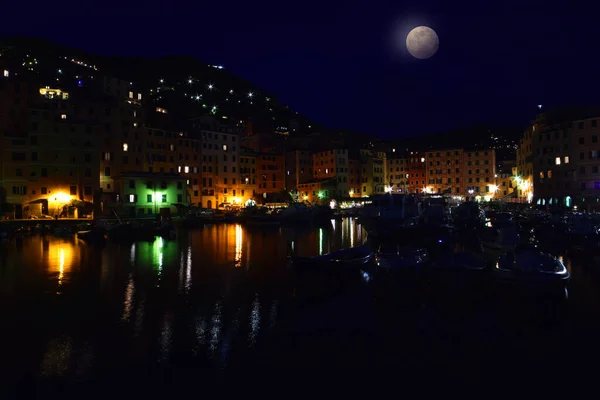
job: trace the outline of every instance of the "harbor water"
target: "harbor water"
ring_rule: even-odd
[[[356,246],[364,241],[366,233],[355,219],[348,218],[320,228],[249,228],[236,224],[209,225],[197,230],[178,230],[177,239],[127,244],[108,243],[98,246],[83,242],[74,236],[33,235],[2,242],[0,250],[0,352],[0,379],[8,397],[67,390],[113,390],[149,393],[184,391],[195,385],[275,379],[293,380],[313,369],[353,369],[371,377],[391,369],[408,383],[445,379],[461,383],[493,382],[508,367],[512,382],[559,373],[584,379],[593,372],[585,367],[600,355],[600,303],[597,276],[587,260],[564,259],[573,277],[565,307],[558,309],[543,302],[517,303],[511,299],[471,297],[466,292],[430,293],[415,302],[379,303],[369,288],[368,280],[318,298],[305,298],[297,289],[288,265],[290,255],[311,256]]]

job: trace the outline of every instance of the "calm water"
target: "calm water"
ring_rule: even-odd
[[[600,342],[598,282],[587,263],[566,261],[573,277],[567,309],[561,312],[538,305],[506,306],[504,299],[492,302],[477,298],[465,303],[454,294],[409,305],[376,303],[367,285],[355,286],[318,302],[304,301],[287,269],[287,256],[292,252],[298,255],[315,255],[359,244],[367,237],[358,223],[348,218],[327,228],[251,230],[239,225],[217,225],[191,231],[180,231],[177,241],[161,240],[125,245],[91,246],[71,237],[32,236],[2,244],[0,251],[0,306],[2,326],[0,333],[0,372],[2,387],[17,388],[23,394],[33,390],[57,390],[66,388],[107,389],[107,385],[136,392],[188,387],[194,382],[214,383],[229,379],[267,379],[257,371],[273,370],[289,368],[365,368],[372,372],[383,367],[402,371],[406,380],[436,375],[469,383],[488,379],[491,371],[535,367],[538,373],[557,369],[581,377],[591,372],[583,366],[596,362]]]

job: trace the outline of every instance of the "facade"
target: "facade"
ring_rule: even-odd
[[[31,100],[27,110],[27,126],[21,126],[18,130],[2,136],[2,183],[5,193],[5,201],[14,205],[14,217],[19,218],[27,218],[33,215],[65,215],[65,209],[76,202],[83,202],[93,203],[99,188],[99,168],[100,162],[99,125],[88,110],[95,110],[92,105],[80,101],[75,103],[67,92],[45,88],[40,88],[37,98]]]
[[[243,132],[242,129],[217,122],[213,117],[203,117],[192,120],[192,133],[195,137],[199,137],[201,142],[202,164],[201,199],[200,205],[205,208],[216,208],[221,205],[241,203],[238,192],[239,178],[238,168],[240,147],[240,136]]]
[[[241,199],[240,203],[244,205],[248,204],[248,201],[252,201],[257,194],[258,185],[257,182],[257,154],[251,151],[242,149],[239,156],[239,166],[240,180],[239,189],[240,193],[239,196]]]
[[[131,171],[123,173],[115,179],[116,185],[115,191],[117,194],[115,203],[106,205],[106,208],[113,208],[122,215],[126,215],[130,217],[160,215],[168,215],[177,214],[177,209],[178,205],[187,203],[186,199],[187,193],[186,177],[172,173],[158,173],[142,171]]]
[[[297,196],[298,194],[298,184],[305,183],[313,179],[313,160],[312,153],[307,150],[294,150],[287,152],[285,157],[286,181],[285,185],[286,189]]]
[[[463,157],[464,153],[463,149],[447,149],[445,150],[429,151],[425,157],[427,185],[423,192],[433,194],[452,194],[458,196],[463,195],[463,191],[465,187],[463,180]]]
[[[490,200],[494,198],[498,188],[496,180],[496,168],[495,151],[488,149],[480,149],[476,150],[463,150],[463,166],[465,187],[460,187],[460,193],[464,196],[466,200]]]
[[[313,172],[314,180],[311,184],[316,182],[327,183],[323,189],[325,198],[345,198],[349,196],[349,185],[348,176],[349,170],[348,149],[330,149],[323,151],[313,153]],[[333,183],[333,187],[329,186]]]
[[[262,195],[273,193],[279,193],[284,190],[286,186],[285,173],[285,157],[274,152],[261,152],[256,155],[258,178],[258,192]]]
[[[359,160],[358,156],[351,155],[352,158],[349,158],[348,163],[349,166],[348,171],[348,177],[349,197],[354,198],[358,197],[362,197],[361,176],[361,169]]]
[[[532,125],[533,173],[534,202],[538,205],[547,206],[562,206],[571,207],[575,205],[587,208],[595,208],[599,198],[600,184],[600,154],[598,142],[600,131],[597,124],[600,117],[598,110],[579,110],[570,114],[556,115],[548,114],[540,115]]]
[[[299,201],[304,202],[308,202],[312,204],[321,204],[328,199],[335,197],[339,191],[336,178],[326,178],[324,179],[316,180],[304,183],[298,185]]]
[[[360,169],[361,192],[362,197],[386,193],[386,173],[385,168],[386,154],[383,152],[376,152],[361,148],[359,157]]]
[[[407,154],[407,165],[409,178],[408,179],[408,189],[409,193],[421,193],[426,190],[426,185],[427,179],[426,172],[427,174],[427,169],[425,161],[425,153],[415,152],[410,151],[410,154]]]
[[[522,201],[531,201],[533,197],[533,163],[532,138],[537,125],[533,124],[524,133],[523,137],[520,139],[516,154],[516,173],[514,177],[516,187],[517,197]]]
[[[408,169],[408,159],[400,156],[401,155],[392,152],[392,155],[386,159],[386,168],[387,174],[386,183],[388,191],[396,193],[403,193],[407,192],[409,184]]]

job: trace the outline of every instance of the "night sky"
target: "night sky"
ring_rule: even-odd
[[[600,92],[599,5],[588,2],[507,0],[494,2],[476,1],[300,1],[128,1],[109,0],[96,5],[72,1],[42,3],[30,2],[4,7],[0,34],[38,36],[91,52],[151,56],[174,54],[193,55],[212,64],[221,64],[234,73],[277,95],[283,102],[312,119],[329,126],[366,132],[390,138],[448,131],[478,123],[506,126],[522,126],[535,116],[538,105],[597,104]],[[417,25],[428,25],[437,31],[441,48],[432,59],[418,60],[408,55],[404,43],[407,32]],[[24,17],[34,9],[35,16]]]

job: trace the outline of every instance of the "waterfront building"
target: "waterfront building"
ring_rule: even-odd
[[[99,188],[99,171],[100,159],[99,132],[100,126],[90,110],[95,110],[94,105],[82,99],[73,98],[68,92],[58,88],[40,87],[37,91],[37,95],[28,94],[27,108],[18,110],[23,113],[20,120],[3,118],[5,128],[11,125],[11,129],[3,129],[3,133],[0,137],[2,144],[2,153],[0,159],[0,173],[3,190],[3,201],[13,206],[12,215],[16,218],[28,218],[39,214],[72,216],[65,211],[71,206],[85,202],[92,203]],[[3,104],[11,101],[19,103],[23,100],[14,89],[18,84],[14,82],[12,91],[4,92]],[[22,85],[31,89],[31,85]]]
[[[386,156],[385,152],[377,152],[367,149],[361,149],[359,152],[360,176],[361,192],[362,197],[385,193],[386,184],[385,179],[386,174],[385,169],[385,164]]]
[[[408,191],[409,183],[408,158],[403,157],[398,153],[394,152],[386,157],[386,165],[385,169],[386,173],[386,190],[395,193],[404,193]]]
[[[178,174],[141,171],[128,171],[115,178],[116,185],[115,190],[117,194],[114,202],[103,205],[105,209],[114,210],[123,216],[132,217],[140,217],[156,215],[176,215],[179,207],[188,203],[187,178]]]
[[[256,153],[250,150],[241,149],[239,156],[239,171],[240,175],[239,192],[240,202],[242,205],[253,204],[255,203],[255,196],[257,196],[257,190],[258,186],[257,181],[257,157]]]
[[[285,158],[285,166],[286,170],[285,174],[285,188],[296,198],[298,198],[299,190],[297,185],[308,182],[313,179],[313,159],[312,152],[305,150],[293,150],[286,152]]]
[[[522,138],[519,140],[519,144],[516,153],[516,172],[514,175],[514,183],[516,187],[517,198],[521,201],[531,201],[534,195],[533,190],[533,161],[532,136],[535,130],[535,124],[531,124],[525,131]]]
[[[426,186],[427,178],[427,170],[425,162],[425,153],[415,151],[411,151],[407,156],[408,182],[408,189],[407,187],[409,193],[421,193],[425,190]]]
[[[239,173],[238,169],[240,146],[240,138],[243,133],[243,129],[232,125],[221,123],[211,117],[200,117],[192,120],[192,134],[201,140],[202,165],[201,198],[201,206],[205,208],[216,208],[220,206],[233,205],[242,203],[239,197]]]
[[[598,208],[600,184],[600,154],[598,138],[600,134],[598,123],[600,116],[600,110],[596,108],[580,108],[569,110],[558,110],[539,115],[530,127],[532,133],[534,202],[539,205],[562,206],[571,207],[576,206],[588,209]]]

